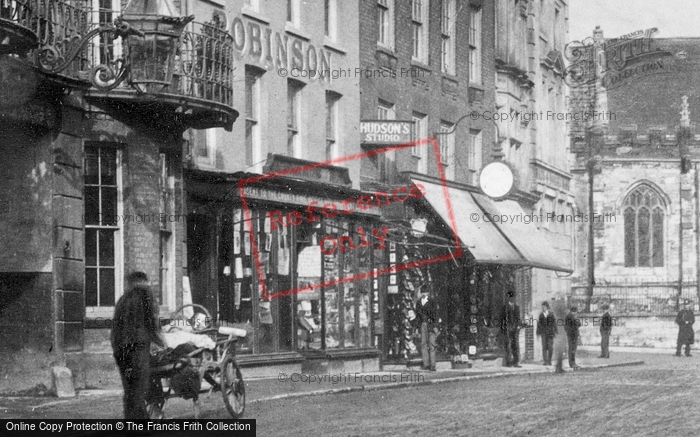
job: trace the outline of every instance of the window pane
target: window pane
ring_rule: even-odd
[[[108,268],[100,268],[99,289],[99,301],[100,306],[114,306],[115,302],[115,298],[114,269]]]
[[[116,185],[116,151],[112,149],[101,149],[101,183],[104,185]]]
[[[296,120],[297,116],[296,114],[297,112],[296,104],[297,100],[297,91],[293,85],[289,83],[288,88],[288,106],[287,110],[288,120],[288,127],[292,128],[296,128],[297,122]]]
[[[97,230],[89,228],[85,230],[85,262],[86,266],[97,266]]]
[[[103,230],[105,229],[99,231],[99,266],[114,266],[115,259],[114,248],[114,230]]]
[[[638,212],[638,236],[639,258],[638,267],[650,267],[650,245],[651,241],[650,237],[650,214],[648,209],[644,208],[640,208]]]
[[[356,347],[355,304],[355,288],[353,283],[345,283],[344,302],[344,307],[343,311],[344,317],[344,347]],[[353,253],[346,253],[346,257],[352,257]]]
[[[102,187],[102,215],[101,217],[102,221],[102,225],[112,226],[117,224],[117,187]]]
[[[99,187],[87,187],[87,185],[84,189],[85,217],[84,220],[86,225],[95,225],[99,224],[99,212]]]
[[[664,253],[663,248],[663,236],[664,216],[663,212],[660,208],[654,209],[652,229],[653,234],[652,239],[652,245],[653,249],[652,258],[652,267],[660,267],[664,265],[663,256]]]
[[[255,118],[254,95],[254,87],[256,79],[255,75],[251,72],[247,70],[245,80],[245,96],[246,100],[245,105],[245,113],[247,118]]]
[[[87,268],[85,275],[85,302],[86,306],[96,306],[98,302],[97,301],[97,270],[92,268]]]
[[[86,149],[85,166],[85,184],[88,185],[99,184],[99,164],[97,151],[94,149]]]
[[[253,149],[253,130],[256,123],[254,121],[246,120],[246,148],[245,153],[246,165],[250,166],[254,163],[252,161]]]
[[[624,230],[625,260],[625,267],[634,267],[636,264],[636,243],[635,239],[636,219],[635,211],[631,208],[627,208],[624,213]]]

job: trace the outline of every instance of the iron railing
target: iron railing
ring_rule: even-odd
[[[228,32],[212,25],[203,23],[192,22],[187,25],[180,38],[180,49],[175,62],[172,93],[193,98],[219,102],[229,107],[233,106],[233,38]]]
[[[127,80],[117,83],[116,79],[124,69],[128,54],[126,39],[104,29],[110,28],[120,12],[101,9],[95,11],[77,7],[78,2],[61,0],[0,0],[0,26],[3,20],[30,30],[37,38],[38,43],[28,55],[28,60],[46,71],[67,78],[88,82],[97,77],[99,85],[114,83],[117,88],[128,88]],[[172,84],[165,87],[159,94],[180,96],[202,101],[202,103],[214,102],[233,108],[233,36],[214,23],[202,23],[190,22],[185,28],[179,39],[173,70]]]
[[[679,295],[679,285],[677,280],[662,281],[653,278],[647,279],[639,278],[632,280],[619,280],[613,281],[599,280],[595,286],[590,302],[591,312],[600,312],[602,304],[612,304],[614,313],[618,315],[632,314],[637,315],[664,316],[675,315],[683,306],[683,301],[688,300],[694,303],[696,309],[698,304],[697,285],[695,278],[684,280]],[[568,298],[570,306],[577,306],[583,310],[590,299],[587,297],[588,287],[584,285],[572,286],[572,292]]]
[[[35,23],[32,14],[32,8],[33,0],[0,0],[0,21],[4,21],[31,31],[36,33]]]

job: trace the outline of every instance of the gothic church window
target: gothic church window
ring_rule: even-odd
[[[660,194],[650,187],[645,185],[640,185],[627,195],[623,204],[624,225],[625,267],[662,267],[664,263],[664,228],[665,206]]]

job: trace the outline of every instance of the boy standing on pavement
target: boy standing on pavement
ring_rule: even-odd
[[[539,317],[536,332],[536,336],[541,336],[543,360],[544,365],[552,365],[552,359],[554,339],[557,331],[556,321],[554,315],[550,310],[550,304],[545,300],[542,304],[542,312]]]
[[[577,307],[572,307],[565,320],[565,329],[567,334],[568,344],[568,350],[569,366],[574,370],[578,370],[580,367],[576,363],[575,358],[579,333],[580,322],[577,317]]]
[[[436,371],[436,340],[438,331],[436,321],[437,307],[435,301],[431,298],[428,288],[422,288],[421,297],[416,306],[416,311],[421,334],[421,352],[423,363],[423,370]]]
[[[519,331],[521,326],[520,313],[520,308],[515,302],[516,298],[514,292],[511,291],[507,293],[508,302],[503,306],[500,317],[500,323],[502,334],[504,339],[505,359],[505,367],[521,367],[519,364]]]

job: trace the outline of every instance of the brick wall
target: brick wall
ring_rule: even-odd
[[[360,5],[360,67],[368,71],[394,71],[393,77],[362,77],[360,81],[361,97],[361,119],[376,119],[378,99],[395,104],[396,120],[411,120],[414,111],[428,116],[428,137],[439,131],[441,120],[453,124],[472,110],[492,109],[494,104],[493,23],[493,2],[484,2],[482,16],[483,28],[482,41],[483,85],[475,87],[483,97],[479,103],[469,102],[469,54],[468,37],[470,9],[465,2],[458,2],[455,30],[456,50],[456,75],[441,73],[441,1],[430,1],[429,22],[429,55],[428,66],[412,61],[413,40],[411,22],[411,2],[395,2],[395,47],[393,51],[378,47],[377,2],[370,0],[361,0]],[[481,119],[474,121],[469,118],[461,121],[457,128],[455,135],[457,169],[455,179],[461,182],[471,182],[471,176],[467,170],[469,129],[482,130],[483,146],[482,152],[484,163],[489,159],[494,127],[492,123]],[[400,171],[416,170],[418,159],[411,156],[410,150],[403,150],[396,153],[396,169]],[[378,180],[380,176],[376,161],[364,160],[361,171],[363,180]],[[432,148],[428,152],[428,175],[439,176]]]

